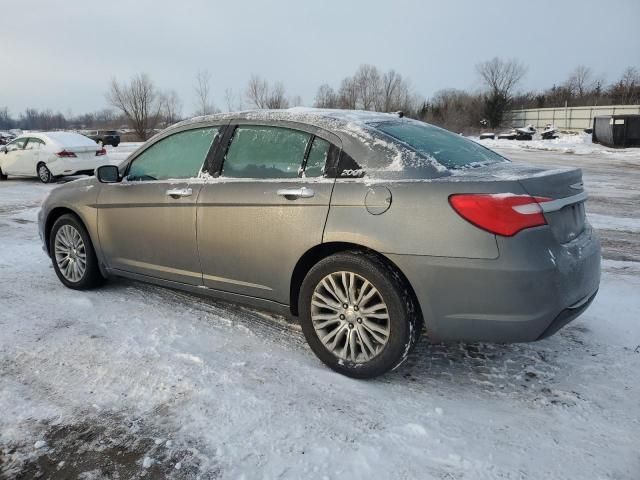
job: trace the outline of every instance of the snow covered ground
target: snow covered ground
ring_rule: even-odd
[[[119,164],[125,160],[126,160],[128,156],[140,146],[142,145],[142,142],[123,142],[118,145],[118,147],[106,146],[107,151],[110,162],[115,164]]]
[[[323,366],[306,346],[299,327],[255,311],[130,281],[115,280],[99,291],[77,292],[62,287],[40,245],[35,222],[39,203],[51,187],[30,179],[0,182],[0,475],[9,478],[211,478],[524,479],[638,479],[640,470],[640,220],[640,151],[591,152],[581,154],[525,149],[512,142],[493,146],[511,158],[547,165],[579,165],[585,168],[585,182],[592,196],[587,209],[603,240],[605,261],[601,290],[590,310],[558,334],[539,343],[510,345],[462,344],[431,346],[423,342],[405,367],[374,381],[357,381],[337,375]],[[109,154],[125,157],[136,145],[122,145]]]

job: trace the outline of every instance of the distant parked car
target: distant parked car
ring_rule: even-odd
[[[94,169],[109,162],[105,149],[84,136],[76,133],[68,132],[25,133],[4,146],[0,147],[0,180],[6,180],[8,175],[37,177],[44,183],[50,183],[60,176],[82,174],[93,175]]]
[[[114,147],[118,146],[121,140],[120,135],[117,131],[113,130],[92,130],[90,131],[82,132],[85,136],[95,141],[96,143],[104,145],[110,145]]]
[[[15,138],[16,137],[8,132],[3,132],[5,131],[1,132],[0,133],[0,145],[5,145]]]

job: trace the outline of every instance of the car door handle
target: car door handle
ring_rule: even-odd
[[[166,195],[174,198],[191,196],[193,192],[191,188],[178,188],[174,189],[170,189],[166,191]]]
[[[312,198],[315,194],[314,190],[306,187],[300,187],[302,188],[297,188],[277,189],[277,195],[285,197],[289,199],[302,198]]]

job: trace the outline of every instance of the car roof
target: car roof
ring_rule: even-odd
[[[363,126],[369,123],[397,120],[401,117],[396,113],[384,113],[368,111],[312,108],[304,107],[296,107],[287,109],[267,109],[222,113],[196,117],[180,122],[173,126],[177,128],[196,123],[242,120],[267,121],[284,121],[307,124],[330,130],[339,129],[349,124]]]
[[[24,133],[17,138],[36,138],[63,146],[96,146],[95,142],[83,135],[74,132],[58,131],[51,132],[36,132]]]

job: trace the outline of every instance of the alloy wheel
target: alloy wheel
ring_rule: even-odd
[[[390,331],[390,320],[387,306],[380,293],[368,280],[353,272],[342,271],[329,274],[320,281],[314,290],[311,303],[311,318],[315,331],[325,348],[339,359],[355,363],[365,363],[380,354],[388,342]]]
[[[50,177],[50,173],[47,167],[43,163],[38,169],[38,173],[40,180],[44,183],[48,183]]]
[[[71,225],[65,224],[57,231],[54,244],[54,252],[56,263],[60,271],[66,280],[76,283],[82,279],[85,273],[87,265],[87,255],[84,242],[78,230]]]

